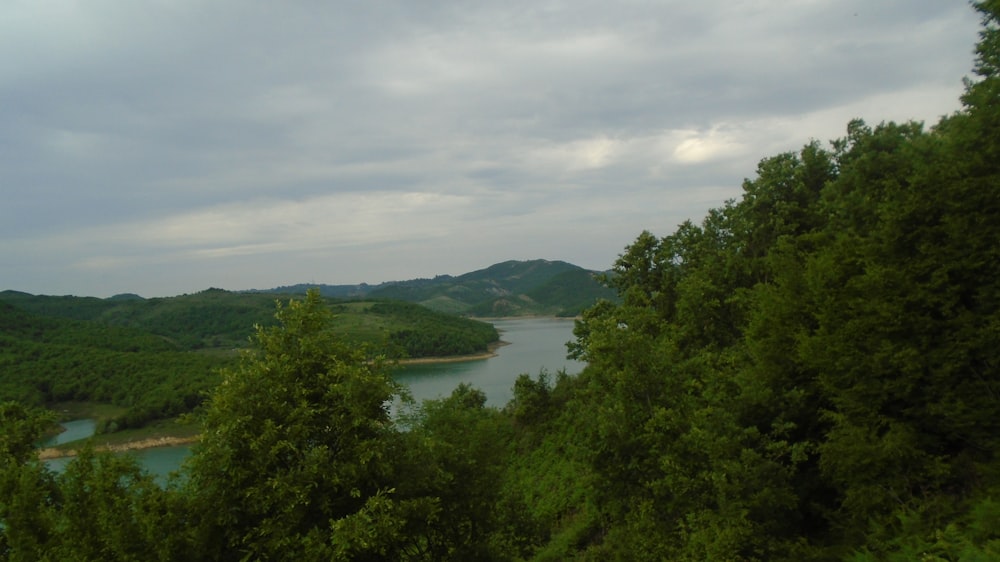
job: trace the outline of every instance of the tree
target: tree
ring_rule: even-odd
[[[278,326],[257,329],[254,350],[246,353],[239,367],[224,371],[221,384],[209,399],[204,412],[204,430],[191,462],[188,489],[201,522],[199,552],[209,559],[325,559],[366,553],[374,558],[395,558],[395,541],[405,520],[401,514],[405,503],[394,501],[388,447],[394,431],[388,408],[399,389],[390,377],[385,362],[339,342],[330,332],[331,313],[314,289],[303,299],[277,308]]]
[[[53,486],[51,475],[47,473],[35,453],[35,445],[45,429],[53,423],[53,417],[27,408],[14,402],[0,403],[0,560],[24,560],[41,559],[54,528],[52,519],[44,508],[52,494]]]
[[[509,553],[501,551],[491,543],[491,535],[497,530],[498,522],[496,504],[502,482],[502,472],[509,453],[510,425],[496,409],[486,407],[486,394],[465,384],[461,384],[446,398],[425,401],[410,435],[410,449],[425,465],[400,476],[406,480],[424,473],[428,476],[416,494],[431,498],[439,508],[431,525],[421,532],[420,540],[425,544],[425,554],[428,560],[495,560],[509,558]]]

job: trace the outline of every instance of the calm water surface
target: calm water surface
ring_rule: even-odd
[[[89,419],[81,419],[61,423],[65,430],[43,443],[42,447],[50,447],[77,440],[86,438],[94,434],[95,428],[95,420]]]
[[[191,450],[189,445],[180,445],[182,446],[161,447],[139,450],[131,452],[143,466],[161,482],[165,482],[170,473],[179,469],[184,460],[189,456]]]
[[[407,385],[417,401],[448,396],[459,383],[466,383],[485,392],[489,406],[503,407],[512,397],[512,387],[518,376],[525,373],[535,377],[544,369],[552,375],[563,369],[569,374],[578,374],[585,364],[567,358],[566,343],[573,340],[573,319],[498,319],[492,322],[500,332],[501,340],[510,344],[498,348],[496,357],[480,360],[450,363],[410,365],[401,367],[395,376],[396,380]]]
[[[502,407],[512,398],[512,385],[519,375],[525,373],[534,377],[544,370],[553,375],[561,369],[572,375],[579,373],[586,364],[566,358],[566,343],[572,340],[573,321],[566,319],[533,319],[496,320],[492,322],[501,333],[501,340],[510,344],[497,348],[497,356],[487,359],[450,363],[412,365],[401,367],[395,374],[396,380],[408,386],[417,401],[448,396],[457,385],[467,383],[486,393],[488,406]],[[190,446],[177,446],[146,449],[130,452],[153,474],[163,483],[170,472],[177,470],[190,452]],[[55,437],[63,439],[54,444],[85,438],[94,433],[94,420],[77,420],[62,424],[68,429]],[[54,459],[46,462],[52,470],[61,471],[70,459]]]

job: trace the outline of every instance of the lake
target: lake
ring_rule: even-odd
[[[571,319],[532,318],[528,319],[504,319],[491,321],[500,332],[501,340],[507,343],[496,350],[497,355],[491,358],[457,362],[403,365],[394,374],[395,379],[408,387],[416,401],[448,396],[457,385],[465,383],[484,391],[489,406],[502,407],[512,398],[512,387],[518,376],[524,373],[536,377],[543,369],[553,375],[563,369],[569,374],[577,374],[584,368],[584,363],[566,358],[566,343],[572,340],[574,323]],[[188,446],[144,449],[132,452],[149,471],[162,480],[169,472],[177,470],[190,451]],[[63,424],[68,429],[56,437],[65,442],[86,437],[94,432],[93,420],[78,420]],[[69,459],[54,459],[46,463],[54,470],[61,470]]]
[[[497,356],[487,359],[449,363],[416,364],[403,366],[395,373],[395,379],[409,387],[412,394],[417,401],[448,396],[459,384],[466,383],[486,393],[488,405],[502,407],[512,398],[512,387],[518,376],[525,373],[535,377],[544,369],[552,375],[563,369],[569,374],[578,374],[586,364],[566,358],[566,343],[572,340],[574,323],[572,319],[532,318],[528,319],[507,319],[491,321],[500,333],[501,340],[509,344],[496,349]]]

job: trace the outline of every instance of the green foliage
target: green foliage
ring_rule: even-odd
[[[418,485],[420,495],[433,498],[439,508],[432,522],[421,535],[424,543],[423,555],[432,560],[500,560],[508,557],[504,542],[494,539],[500,528],[501,520],[495,507],[499,495],[504,464],[510,453],[511,427],[495,409],[485,407],[486,395],[464,384],[458,386],[448,398],[424,402],[417,420],[410,421],[412,429],[407,437],[422,466],[416,470],[406,470],[400,477],[406,482],[419,473]],[[414,483],[401,484],[411,488]]]
[[[105,452],[99,453],[84,448],[56,479],[57,492],[53,496],[51,516],[56,523],[55,538],[46,549],[49,559],[70,560],[176,560],[188,557],[189,538],[182,526],[183,506],[169,491],[160,487],[151,475],[142,470],[134,458]]]
[[[73,297],[37,297],[19,293],[12,296],[18,307],[0,300],[0,365],[5,373],[0,385],[0,398],[38,406],[68,400],[108,403],[128,408],[123,415],[104,421],[99,430],[133,429],[152,421],[192,411],[218,382],[217,369],[236,362],[236,354],[228,347],[245,338],[254,325],[273,326],[274,317],[260,317],[265,304],[273,311],[273,296],[245,295],[216,290],[169,299],[96,299]],[[394,357],[444,356],[484,352],[499,337],[493,325],[432,311],[410,303],[377,302],[334,303],[332,307],[337,313],[333,325],[344,340],[356,345],[368,345]],[[228,346],[222,350],[185,351],[210,344]],[[144,329],[160,331],[160,336]]]
[[[699,226],[689,222],[661,240],[645,232],[620,257],[607,281],[619,291],[622,303],[594,306],[579,323],[573,353],[590,362],[586,375],[591,395],[598,395],[588,462],[603,485],[594,497],[610,528],[591,552],[628,553],[628,558],[711,559],[777,559],[838,558],[856,550],[861,557],[988,559],[993,538],[967,534],[973,517],[962,505],[976,505],[984,518],[991,503],[983,491],[996,482],[998,420],[1000,293],[998,165],[996,121],[995,70],[987,61],[995,49],[996,5],[980,4],[988,23],[980,49],[981,82],[970,84],[966,111],[945,119],[930,132],[915,123],[869,126],[856,120],[828,152],[814,143],[799,152],[762,160],[756,179],[745,181],[743,198],[711,211]]]
[[[602,400],[587,393],[586,376],[570,377],[560,371],[553,381],[547,372],[541,372],[536,378],[521,374],[515,385],[513,399],[503,410],[516,429],[503,477],[501,493],[496,508],[501,515],[503,524],[496,540],[506,544],[508,553],[527,560],[572,560],[580,550],[606,531],[594,502],[607,483],[600,481],[588,462],[596,408]]]
[[[213,559],[266,559],[307,557],[335,546],[328,543],[331,521],[335,537],[368,531],[363,527],[349,522],[361,517],[379,519],[385,515],[385,501],[391,501],[390,468],[387,446],[393,428],[387,405],[399,390],[381,360],[370,360],[362,350],[344,345],[330,330],[331,312],[313,290],[301,301],[292,301],[277,311],[278,326],[258,328],[254,350],[246,353],[239,366],[225,371],[221,382],[204,409],[204,432],[190,466],[189,488],[204,520],[199,549]],[[372,537],[358,536],[353,547],[378,553],[387,545],[370,543]]]
[[[34,457],[33,445],[52,420],[39,412],[29,410],[18,404],[7,402],[0,405],[0,560],[40,560],[54,524],[44,507],[53,493],[52,479]]]
[[[192,410],[203,400],[203,395],[217,383],[216,369],[233,360],[230,356],[185,352],[161,337],[134,329],[29,314],[0,302],[0,367],[4,371],[3,383],[0,387],[0,400],[9,399],[36,406],[69,400],[104,402],[128,408],[123,415],[107,422],[121,429],[140,426],[151,420],[173,416]]]
[[[100,299],[91,297],[51,296],[36,296],[6,291],[0,294],[0,298],[24,311],[41,316],[66,318],[94,322],[106,326],[131,328],[164,337],[181,349],[224,348],[245,347],[254,325],[268,325],[273,323],[273,295],[231,292],[218,289],[211,289],[198,293],[167,298],[123,298]]]
[[[184,532],[179,520],[182,513],[176,498],[163,489],[130,458],[85,449],[56,477],[34,457],[33,444],[52,420],[50,414],[31,412],[16,404],[0,404],[0,514],[0,560],[175,560],[184,558]]]
[[[376,316],[383,320],[384,329],[388,332],[389,351],[409,358],[466,355],[486,352],[490,344],[499,340],[499,334],[493,325],[483,322],[434,311],[415,304],[396,301],[374,302],[364,313]]]
[[[985,562],[1000,559],[1000,504],[988,496],[974,501],[964,510],[951,516],[949,522],[934,527],[928,524],[926,510],[919,511],[909,508],[897,509],[886,527],[876,529],[871,533],[882,538],[848,557],[853,562],[868,562],[878,560],[901,562],[913,560],[940,561]]]
[[[22,404],[9,401],[0,403],[0,427],[4,428],[0,436],[0,461],[17,464],[26,462],[34,451],[34,445],[43,433],[55,421],[52,415],[33,411]]]

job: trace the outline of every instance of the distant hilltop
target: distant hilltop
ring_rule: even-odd
[[[521,316],[576,316],[601,299],[617,301],[617,293],[597,280],[602,273],[565,262],[538,259],[526,261],[506,261],[459,276],[443,275],[430,278],[386,282],[375,285],[364,283],[354,285],[298,284],[272,288],[231,291],[213,287],[192,295],[148,299],[133,293],[121,293],[108,298],[66,296],[45,296],[9,290],[0,291],[0,298],[36,313],[86,320],[102,319],[110,322],[129,324],[128,318],[135,314],[130,305],[170,302],[181,308],[190,305],[202,309],[209,303],[226,311],[224,315],[228,319],[234,312],[228,308],[234,301],[230,297],[242,295],[247,298],[280,295],[305,294],[308,289],[315,288],[326,298],[337,300],[394,300],[418,304],[434,311],[457,315],[483,318]],[[272,301],[265,299],[263,307],[259,302],[242,302],[235,311],[242,311],[242,317],[233,319],[237,326],[251,326],[260,321],[255,314],[263,314],[267,320],[273,315]],[[213,295],[220,298],[205,300]]]
[[[616,300],[615,292],[601,284],[596,277],[599,272],[590,270],[565,262],[538,259],[526,261],[505,261],[483,269],[457,276],[442,275],[429,279],[387,282],[375,285],[363,283],[354,285],[299,284],[253,291],[257,292],[291,294],[304,293],[311,288],[318,288],[323,296],[340,299],[390,299],[417,303],[434,310],[456,314],[480,317],[526,316],[533,315],[574,316],[601,299]]]

